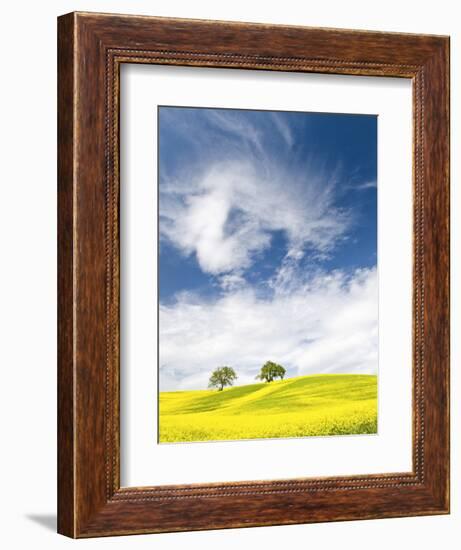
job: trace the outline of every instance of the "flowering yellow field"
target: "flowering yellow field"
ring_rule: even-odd
[[[160,392],[159,439],[160,443],[252,439],[265,438],[296,437],[377,433],[377,377],[373,375],[326,374],[297,377],[286,380],[232,387],[221,391],[211,390]]]

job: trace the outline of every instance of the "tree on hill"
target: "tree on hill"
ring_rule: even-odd
[[[256,380],[257,379],[268,382],[272,382],[276,378],[280,378],[282,381],[286,373],[286,371],[284,367],[271,361],[267,361],[262,367],[260,373],[256,376]]]
[[[232,386],[235,379],[237,379],[237,376],[233,368],[227,366],[223,366],[218,368],[213,371],[210,378],[208,387],[214,387],[218,388],[218,391],[222,391],[225,386]]]

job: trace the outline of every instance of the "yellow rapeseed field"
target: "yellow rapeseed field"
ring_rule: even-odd
[[[377,377],[373,375],[335,374],[324,374],[297,377],[286,380],[232,387],[221,391],[211,390],[160,392],[159,439],[160,443],[251,439],[264,438],[297,437],[356,434],[369,434],[377,432]]]

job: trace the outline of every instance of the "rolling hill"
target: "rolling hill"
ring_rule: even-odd
[[[323,374],[297,377],[269,383],[261,383],[232,387],[222,391],[212,390],[161,392],[159,404],[159,443],[234,440],[268,438],[297,437],[377,433],[377,377],[373,375],[339,374]]]

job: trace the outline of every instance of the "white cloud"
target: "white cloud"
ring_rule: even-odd
[[[350,225],[350,214],[335,205],[337,172],[331,164],[327,167],[314,162],[311,158],[304,158],[299,162],[290,150],[294,142],[292,130],[280,112],[262,118],[246,116],[238,111],[228,110],[172,110],[162,111],[163,122],[190,142],[195,152],[195,162],[188,160],[183,168],[178,157],[174,178],[167,178],[164,170],[161,171],[161,238],[168,240],[185,255],[195,255],[201,269],[205,273],[217,276],[237,273],[240,277],[270,245],[273,231],[283,231],[293,254],[302,255],[307,247],[319,255],[325,255],[336,245]]]
[[[302,171],[284,170],[275,164],[250,159],[240,160],[215,162],[200,173],[187,173],[178,181],[162,185],[161,206],[161,237],[167,239],[186,255],[195,254],[201,269],[206,273],[215,275],[248,269],[264,249],[270,246],[272,231],[284,231],[293,255],[300,255],[307,246],[319,254],[326,254],[344,234],[351,221],[348,213],[335,207],[335,175],[311,168],[307,163]]]
[[[182,293],[173,305],[160,305],[160,381],[162,390],[206,388],[210,372],[219,365],[229,365],[237,370],[239,384],[252,382],[260,367],[267,360],[273,360],[287,367],[291,376],[313,373],[336,372],[359,373],[375,373],[377,368],[378,331],[377,292],[377,269],[359,270],[350,275],[338,271],[330,274],[320,274],[307,280],[293,269],[291,274],[290,293],[275,292],[271,298],[262,299],[248,286],[229,292],[218,298],[204,300],[191,293]]]
[[[291,129],[287,123],[285,122],[283,118],[279,113],[273,112],[272,115],[272,119],[277,129],[288,147],[292,147],[294,142],[294,138]]]
[[[355,189],[353,190],[360,191],[370,189],[376,189],[377,187],[377,181],[375,180],[369,180],[371,181],[366,181],[359,184],[351,185],[348,187],[351,189]]]
[[[261,131],[256,126],[234,111],[218,110],[213,110],[206,111],[210,123],[215,125],[221,130],[238,137],[238,139],[245,142],[249,145],[253,146],[257,152],[263,155],[266,153],[263,144],[263,136]]]
[[[219,284],[222,289],[226,291],[234,291],[240,289],[246,285],[245,279],[240,275],[236,273],[229,274],[225,274],[219,277]]]

